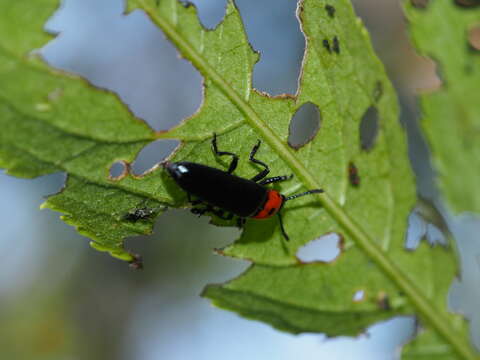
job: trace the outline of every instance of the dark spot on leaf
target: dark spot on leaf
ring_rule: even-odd
[[[466,8],[475,7],[480,5],[480,0],[455,0],[456,5]]]
[[[375,87],[373,91],[373,98],[376,103],[380,100],[383,95],[383,85],[381,81],[377,81],[375,84]]]
[[[427,7],[429,0],[411,0],[412,7],[413,6],[417,8],[423,9]]]
[[[388,295],[384,292],[382,291],[378,293],[377,300],[377,304],[380,309],[388,311],[391,310],[391,306],[390,304]]]
[[[336,35],[333,39],[333,51],[338,54],[340,54],[340,44],[339,40],[337,36]]]
[[[325,4],[325,9],[330,17],[333,18],[335,14],[336,10],[332,5],[327,4],[326,6]]]
[[[360,125],[360,137],[361,149],[367,151],[371,150],[373,147],[378,134],[379,127],[378,112],[374,106],[370,106],[364,114],[361,120]]]
[[[358,173],[358,169],[357,168],[353,162],[350,162],[348,168],[348,173],[349,181],[352,186],[357,187],[360,185],[360,177]]]
[[[132,165],[132,171],[135,176],[144,175],[155,169],[159,163],[172,153],[179,143],[177,140],[156,140],[158,141],[151,142],[140,151]]]
[[[473,73],[474,69],[471,63],[468,63],[464,65],[464,72],[469,75]]]
[[[298,109],[294,115],[290,123],[289,130],[288,144],[293,148],[298,149],[305,145],[313,139],[319,131],[321,123],[321,116],[318,107],[312,103],[307,102]]]
[[[324,39],[322,42],[324,48],[330,53],[332,52],[332,50],[329,42],[328,39]]]
[[[309,242],[305,245],[298,249],[296,256],[299,261],[303,263],[322,262],[326,263],[334,261],[340,254],[342,249],[343,243],[343,238],[339,234],[335,233],[329,233]]]
[[[128,171],[128,167],[126,162],[122,161],[117,161],[111,165],[109,172],[109,178],[116,181],[120,180],[127,175]]]
[[[468,37],[469,44],[472,50],[479,51],[480,51],[480,25],[477,25],[469,30]]]

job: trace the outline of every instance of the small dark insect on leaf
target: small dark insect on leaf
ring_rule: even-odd
[[[332,52],[332,50],[329,42],[328,39],[324,39],[322,42],[324,48],[330,53]]]
[[[134,270],[139,270],[143,269],[143,260],[141,256],[136,254],[133,254],[134,258],[129,264],[129,267]]]
[[[158,211],[158,208],[154,208],[142,207],[131,210],[122,217],[122,219],[127,221],[134,222],[141,220],[148,219]]]
[[[333,18],[335,14],[336,9],[331,5],[327,4],[326,6],[325,4],[325,9],[330,17]]]
[[[338,39],[336,35],[333,39],[333,51],[338,54],[340,54],[340,44]]]
[[[360,184],[360,178],[358,172],[358,170],[354,163],[350,162],[349,164],[348,171],[349,180],[351,185],[355,187],[358,187]]]

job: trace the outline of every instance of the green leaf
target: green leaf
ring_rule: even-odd
[[[432,154],[433,163],[437,172],[437,181],[442,192],[452,209],[457,212],[469,211],[480,212],[480,194],[478,190],[478,180],[480,173],[480,138],[478,130],[480,126],[480,109],[478,105],[478,86],[480,82],[480,51],[473,48],[469,43],[469,31],[480,26],[480,9],[476,7],[461,7],[454,1],[430,1],[424,8],[416,8],[411,2],[405,1],[404,6],[409,25],[409,30],[414,44],[421,55],[429,57],[435,61],[442,80],[442,86],[438,89],[422,93],[421,98],[422,118],[421,125],[429,143]],[[442,339],[428,332],[423,332],[413,342],[404,348],[403,358],[416,360],[431,359],[456,359],[451,349],[446,349]],[[464,336],[468,336],[467,331],[463,330]]]
[[[187,205],[186,196],[159,167],[139,178],[127,172],[119,179],[109,179],[108,170],[115,161],[131,162],[142,148],[155,138],[176,138],[183,143],[171,158],[172,162],[184,159],[222,168],[227,164],[212,155],[210,144],[213,132],[217,133],[220,150],[237,152],[242,157],[236,174],[248,178],[259,171],[248,159],[249,152],[259,138],[263,141],[257,157],[270,165],[272,175],[295,174],[295,179],[280,184],[279,190],[287,195],[313,188],[324,188],[325,192],[288,203],[283,210],[285,226],[292,239],[287,243],[283,240],[277,220],[248,220],[240,240],[221,251],[228,255],[252,260],[254,264],[245,274],[226,284],[208,286],[203,294],[216,304],[291,332],[317,331],[331,336],[357,334],[376,321],[400,314],[418,314],[427,334],[438,336],[446,347],[469,359],[476,358],[465,339],[465,324],[461,318],[446,313],[446,295],[456,267],[453,249],[423,243],[413,252],[407,252],[404,246],[408,216],[415,203],[415,188],[406,153],[405,136],[398,122],[398,107],[393,89],[372,49],[367,33],[347,0],[336,1],[333,17],[326,9],[327,1],[305,0],[300,3],[298,13],[307,43],[298,93],[294,96],[270,97],[251,88],[251,74],[258,55],[250,48],[238,11],[232,2],[228,3],[225,19],[213,30],[207,31],[200,24],[194,7],[171,0],[130,0],[129,9],[142,8],[175,45],[182,56],[190,61],[204,77],[204,101],[197,113],[168,132],[154,133],[130,114],[112,94],[91,89],[79,79],[55,73],[37,60],[23,58],[26,48],[8,55],[9,62],[0,62],[0,121],[9,131],[2,140],[2,165],[17,176],[34,176],[55,171],[66,171],[70,177],[64,190],[47,201],[47,206],[66,213],[65,220],[96,241],[96,248],[113,252],[117,256],[132,261],[122,244],[124,236],[150,230],[152,219],[133,223],[124,220],[124,215],[150,199],[149,207],[166,203],[178,207]],[[296,150],[288,145],[290,119],[306,103],[317,105],[321,115],[321,129],[309,143]],[[337,232],[343,239],[342,254],[332,263],[301,263],[296,256],[297,249],[314,239],[331,232]],[[363,118],[374,107],[378,115],[378,130],[372,149],[362,149],[360,132]],[[24,29],[39,31],[40,22],[32,14],[18,14]],[[360,178],[359,186],[352,185],[348,174],[349,164],[355,164]],[[352,297],[359,289],[365,293],[363,301],[355,302]],[[18,5],[3,0],[2,7],[15,10]],[[28,136],[22,133],[34,128]]]
[[[477,188],[480,175],[480,108],[478,104],[478,87],[480,83],[480,50],[472,47],[469,42],[469,32],[476,27],[480,29],[480,7],[461,7],[454,1],[430,1],[425,8],[416,8],[409,2],[405,2],[405,12],[410,23],[409,28],[412,39],[419,53],[436,61],[437,67],[443,83],[440,88],[421,95],[422,118],[421,125],[429,143],[440,189],[453,210],[457,212],[468,211],[480,213],[480,193]]]
[[[296,97],[270,98],[251,89],[251,73],[256,54],[250,49],[234,5],[229,3],[224,21],[213,31],[206,31],[200,26],[193,7],[181,5],[175,1],[156,1],[137,0],[129,2],[130,8],[141,7],[205,78],[205,101],[198,113],[166,135],[189,141],[208,137],[212,130],[221,135],[223,149],[237,149],[245,158],[251,146],[260,137],[265,143],[258,157],[270,163],[274,174],[294,173],[299,182],[282,186],[283,192],[288,194],[308,188],[324,188],[327,195],[317,196],[322,208],[305,198],[292,212],[286,207],[285,226],[294,234],[286,252],[278,226],[264,222],[249,222],[240,240],[222,252],[229,255],[250,259],[256,264],[245,274],[227,284],[208,287],[203,294],[219,306],[236,311],[245,316],[266,321],[281,329],[294,332],[319,331],[331,335],[359,333],[368,324],[388,316],[416,312],[420,314],[428,330],[440,333],[447,345],[469,358],[475,357],[462,336],[455,335],[458,330],[447,317],[445,300],[447,291],[454,274],[455,264],[451,250],[438,247],[431,249],[424,244],[411,255],[404,250],[404,242],[407,216],[415,201],[413,181],[406,155],[404,136],[397,121],[397,106],[392,88],[378,60],[373,54],[366,32],[354,15],[350,5],[344,1],[336,3],[336,15],[332,19],[325,10],[326,2],[305,0],[300,6],[299,14],[308,45],[304,60],[299,92]],[[310,240],[333,230],[343,236],[348,249],[334,264],[298,264],[293,251]],[[296,110],[307,102],[317,105],[322,115],[322,127],[314,139],[300,150],[294,150],[287,145],[289,121]],[[359,130],[362,117],[372,105],[377,109],[381,123],[374,148],[369,151],[361,151]],[[190,155],[193,160],[216,165],[206,140]],[[358,188],[350,185],[347,172],[349,162],[355,163],[361,175],[362,185]],[[329,51],[324,45],[324,39],[332,41],[336,36],[340,43],[340,54]],[[353,303],[352,297],[359,288],[369,295],[366,300],[358,304]],[[387,297],[391,305],[388,312],[376,301],[380,295]],[[252,167],[240,167],[239,173],[252,176]],[[349,321],[345,321],[345,313],[350,313]]]
[[[57,7],[57,1],[42,1],[34,2],[1,0],[0,5],[0,125],[0,166],[6,169],[8,174],[29,178],[60,171],[68,172],[70,179],[61,194],[49,198],[43,206],[65,212],[64,220],[95,241],[96,245],[127,261],[135,261],[134,257],[123,249],[123,240],[125,236],[150,233],[153,220],[134,223],[121,219],[124,215],[147,199],[146,195],[156,191],[153,175],[146,175],[141,183],[129,175],[120,181],[109,178],[109,168],[117,161],[132,162],[139,151],[154,138],[154,132],[144,123],[134,117],[115,95],[95,89],[82,79],[55,71],[42,62],[32,50],[44,45],[49,38],[42,30],[44,23]],[[159,203],[153,201],[148,205],[156,207]]]

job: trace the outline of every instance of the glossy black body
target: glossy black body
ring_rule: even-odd
[[[262,208],[267,198],[267,188],[251,180],[243,178],[237,176],[221,170],[201,164],[189,162],[164,163],[164,166],[176,183],[189,194],[215,207],[225,210],[243,218],[253,216],[258,210]]]

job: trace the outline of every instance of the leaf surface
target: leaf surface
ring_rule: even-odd
[[[122,181],[115,181],[109,177],[109,168],[117,161],[132,162],[139,151],[154,138],[154,132],[143,122],[135,118],[114,94],[95,89],[80,78],[53,70],[40,60],[35,50],[44,45],[50,38],[43,30],[43,25],[57,7],[57,1],[42,1],[34,2],[1,0],[0,5],[0,136],[0,165],[10,175],[31,178],[59,171],[65,171],[69,177],[67,185],[60,194],[49,198],[43,207],[49,207],[67,214],[64,219],[95,241],[93,245],[127,261],[135,261],[134,257],[123,249],[123,237],[150,233],[152,221],[133,223],[121,219],[124,215],[147,199],[146,194],[154,192],[152,176],[145,176],[140,182],[127,175]],[[159,202],[151,201],[148,206],[158,206]]]
[[[467,211],[480,213],[480,193],[478,189],[478,180],[480,176],[480,107],[478,103],[480,78],[480,12],[479,6],[461,7],[454,1],[430,1],[425,8],[416,8],[405,1],[405,12],[409,21],[410,34],[419,54],[429,57],[436,62],[438,72],[443,83],[441,87],[421,94],[422,121],[421,125],[429,143],[440,189],[454,212],[463,212]],[[471,41],[478,41],[476,50],[472,45]]]

